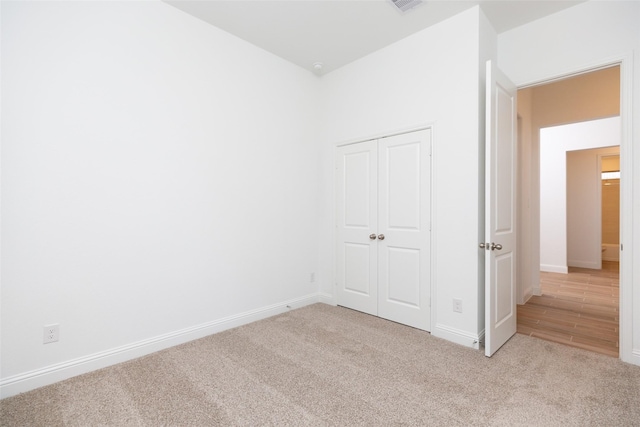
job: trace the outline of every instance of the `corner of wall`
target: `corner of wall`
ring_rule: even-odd
[[[478,349],[480,348],[480,344],[484,338],[484,328],[476,334],[471,334],[465,331],[441,324],[436,324],[432,329],[431,334],[435,337],[441,338],[469,348]]]

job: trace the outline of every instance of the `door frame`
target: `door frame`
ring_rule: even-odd
[[[633,117],[632,110],[633,92],[633,51],[621,55],[556,74],[549,75],[537,80],[517,85],[518,90],[550,83],[583,74],[614,66],[620,66],[620,116],[621,120],[620,165],[625,179],[621,179],[620,200],[620,241],[623,246],[620,257],[620,288],[619,305],[620,309],[619,358],[625,362],[640,365],[640,354],[633,354],[633,239],[634,235],[633,224],[633,151],[632,137]],[[539,293],[540,216],[539,203],[540,190],[539,185],[540,164],[539,159],[539,138],[532,140],[531,156],[528,160],[531,164],[531,180],[529,186],[531,205],[531,239],[526,243],[531,252],[531,279],[534,284],[534,294]],[[523,187],[519,187],[517,192],[521,193]],[[522,295],[523,289],[518,289],[518,293]]]

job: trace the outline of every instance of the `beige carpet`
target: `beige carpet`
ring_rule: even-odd
[[[485,358],[482,353],[432,337],[427,333],[343,308],[316,304],[141,358],[0,401],[0,424],[4,426],[263,426],[389,426],[394,425],[423,426],[488,425],[525,426],[640,426],[640,367],[629,365],[613,358],[516,334],[492,359]]]

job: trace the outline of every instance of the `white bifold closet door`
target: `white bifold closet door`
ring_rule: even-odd
[[[336,163],[337,203],[337,304],[424,330],[430,330],[430,227],[431,129],[419,131],[338,147]]]

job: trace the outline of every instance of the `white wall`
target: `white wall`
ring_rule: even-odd
[[[490,31],[477,7],[318,79],[313,75],[159,2],[2,2],[2,162],[1,389],[4,393],[107,364],[283,309],[285,303],[301,304],[317,300],[318,285],[325,301],[334,301],[333,244],[333,146],[339,142],[373,136],[428,123],[434,126],[434,288],[432,305],[434,333],[469,346],[481,335],[482,299],[479,289],[482,258],[478,250],[481,174],[481,64],[492,52]],[[590,2],[502,34],[498,40],[500,66],[518,85],[546,79],[640,49],[638,2]],[[43,324],[61,323],[61,342],[41,345]],[[633,359],[631,348],[640,349],[640,328],[634,329],[632,347],[620,349],[623,359]],[[634,223],[640,222],[640,185],[634,187]],[[634,103],[640,101],[640,66],[635,63]],[[463,314],[453,313],[451,298],[463,298]],[[634,324],[640,324],[640,292],[636,289]],[[319,271],[317,284],[308,283],[311,271]],[[640,243],[640,227],[634,227],[633,242]],[[635,150],[632,164],[640,166],[640,151]]]
[[[310,283],[310,273],[318,270],[319,221],[318,78],[310,73],[160,2],[2,2],[2,220],[1,383],[3,396],[12,393],[284,310],[287,303],[297,305],[317,300],[318,283]],[[43,324],[60,323],[60,342],[42,345]]]
[[[591,193],[595,198],[599,182],[582,181],[586,177],[583,172],[578,179],[569,180],[567,174],[568,152],[620,145],[620,117],[610,118],[540,129],[540,161],[543,166],[540,171],[540,271],[567,273],[569,265],[587,268],[599,268],[600,254],[600,215],[593,217],[589,216],[601,208],[598,204],[594,209],[578,209],[583,212],[575,217],[568,217],[568,189],[576,194],[589,185],[593,186]],[[574,232],[569,240],[568,224],[573,226],[574,231],[589,229],[582,224],[583,220],[592,223],[591,233]],[[598,175],[597,155],[592,153],[587,160],[593,160],[592,171],[594,180]],[[571,239],[579,248],[568,249],[568,243]],[[568,254],[574,254],[573,263],[568,263]],[[569,182],[576,184],[580,188],[568,187]],[[575,173],[579,173],[581,166],[576,165]],[[610,154],[617,153],[619,148],[615,148]],[[599,265],[586,265],[595,263]]]
[[[547,80],[550,78],[573,73],[588,66],[598,65],[610,58],[614,58],[637,48],[640,30],[637,25],[640,9],[638,2],[612,0],[610,1],[589,1],[498,35],[498,46],[499,64],[505,73],[520,86]],[[568,33],[559,32],[564,27]]]
[[[471,346],[479,337],[479,305],[484,304],[484,296],[479,293],[479,272],[481,259],[478,254],[478,239],[482,232],[476,219],[479,212],[479,107],[481,103],[479,84],[480,43],[479,38],[480,10],[473,8],[322,77],[325,114],[325,160],[333,159],[335,144],[379,136],[425,124],[433,124],[432,237],[433,241],[432,286],[432,333]],[[453,313],[452,298],[463,299],[463,313]],[[325,187],[323,204],[334,206],[333,192]],[[335,295],[333,284],[326,283],[322,291],[328,295]],[[325,239],[326,251],[333,251],[332,239]],[[335,216],[325,230],[331,237]],[[327,170],[334,170],[328,162]]]

